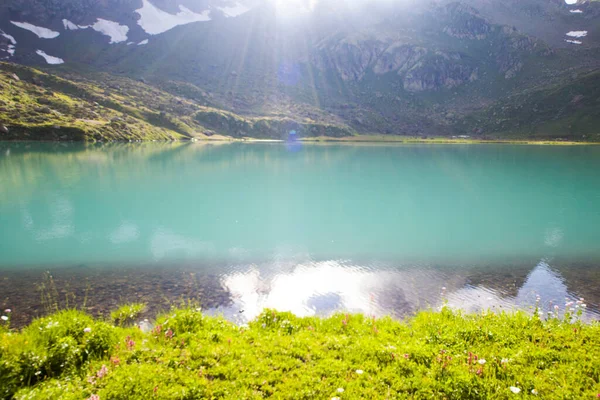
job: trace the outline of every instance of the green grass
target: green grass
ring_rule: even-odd
[[[112,312],[110,316],[112,321],[114,325],[119,326],[124,326],[133,323],[140,315],[146,309],[146,305],[142,303],[135,303],[131,304],[127,304],[123,306]]]
[[[152,330],[145,332],[136,327],[115,326],[74,310],[61,311],[37,320],[21,331],[9,331],[5,325],[0,334],[0,397],[21,399],[257,399],[269,397],[287,399],[381,399],[412,398],[443,399],[496,399],[531,398],[592,399],[600,393],[600,327],[599,323],[585,324],[569,317],[544,319],[524,313],[504,314],[465,314],[447,309],[422,312],[404,321],[355,315],[338,314],[328,318],[299,318],[290,313],[267,310],[247,326],[237,326],[221,318],[207,316],[194,307],[176,308],[158,318]]]

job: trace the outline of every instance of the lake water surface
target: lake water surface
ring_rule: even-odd
[[[93,145],[37,143],[0,143],[0,306],[15,308],[15,321],[24,321],[42,311],[40,285],[57,287],[55,297],[85,304],[90,311],[99,313],[126,301],[149,301],[151,312],[184,298],[198,300],[208,309],[241,321],[252,319],[264,306],[293,311],[301,315],[324,314],[340,310],[400,316],[428,307],[439,307],[443,296],[451,305],[471,310],[532,306],[538,294],[545,309],[564,308],[565,299],[586,298],[588,318],[595,318],[600,300],[600,146],[431,145],[241,144],[165,143]]]

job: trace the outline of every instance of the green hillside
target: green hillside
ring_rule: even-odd
[[[575,140],[592,141],[600,141],[600,72],[592,72],[565,82],[524,92],[507,98],[488,108],[467,117],[457,125],[457,131],[471,132],[483,136],[491,135],[496,137],[517,138],[521,137],[534,138]]]
[[[87,73],[84,78],[80,74],[67,70],[61,71],[62,77],[15,64],[0,63],[0,122],[3,126],[2,140],[75,140],[82,141],[141,140],[154,140],[205,139],[218,135],[230,136],[238,138],[249,137],[280,138],[286,137],[290,130],[295,130],[299,136],[350,136],[354,132],[343,125],[324,120],[318,121],[292,113],[279,114],[257,117],[245,117],[204,105],[210,102],[204,91],[188,83],[164,82],[160,85],[171,92],[180,92],[189,98],[176,96],[158,88],[128,78],[99,73]]]

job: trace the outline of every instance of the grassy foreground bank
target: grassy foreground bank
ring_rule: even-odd
[[[339,314],[328,318],[299,318],[291,314],[267,310],[248,326],[237,326],[223,319],[204,315],[193,307],[176,309],[158,318],[153,327],[124,326],[137,311],[134,307],[113,313],[113,322],[97,320],[79,311],[62,311],[37,320],[20,332],[9,331],[5,319],[0,338],[0,397],[23,399],[219,399],[256,399],[268,397],[291,399],[390,399],[400,398],[460,399],[537,397],[541,398],[590,399],[600,397],[600,325],[551,318],[545,321],[523,313],[466,315],[447,309],[437,312],[423,312],[405,321]]]

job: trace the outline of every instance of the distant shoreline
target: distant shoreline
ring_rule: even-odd
[[[571,141],[567,140],[537,139],[487,139],[465,138],[437,137],[424,138],[418,137],[383,135],[362,135],[342,137],[309,137],[301,138],[291,142],[282,139],[242,138],[236,138],[220,135],[211,137],[191,138],[184,138],[177,140],[122,140],[100,141],[58,140],[28,140],[24,139],[14,140],[0,140],[5,143],[17,142],[38,143],[86,143],[90,144],[107,143],[147,143],[154,142],[158,143],[177,142],[220,143],[279,143],[344,144],[503,144],[526,145],[550,145],[567,146],[600,145],[600,142]]]
[[[600,142],[591,142],[543,139],[487,139],[465,138],[433,137],[427,138],[400,136],[376,135],[360,135],[356,136],[338,138],[332,137],[318,137],[302,138],[297,140],[298,143],[347,143],[351,144],[360,143],[385,143],[408,144],[514,144],[537,145],[599,145]],[[231,138],[230,141],[239,142],[272,142],[281,143],[285,142],[284,140],[272,139],[266,139],[244,138],[243,139]],[[203,140],[197,139],[197,141],[211,141],[216,139]]]

